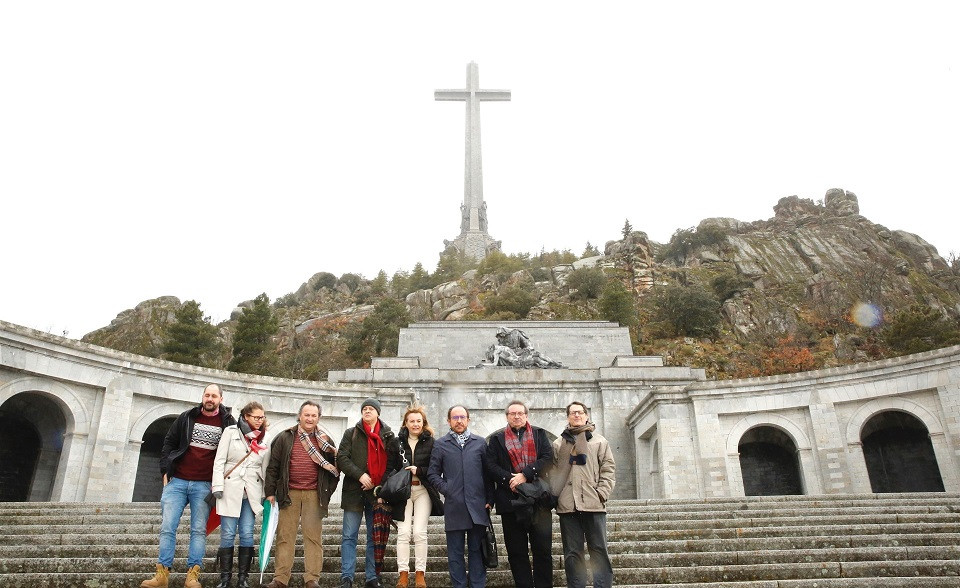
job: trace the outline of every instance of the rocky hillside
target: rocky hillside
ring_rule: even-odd
[[[418,269],[368,281],[352,274],[317,273],[295,291],[273,302],[281,327],[275,338],[278,356],[277,375],[319,378],[329,370],[366,363],[370,355],[390,354],[392,333],[384,324],[426,320],[571,319],[610,318],[632,325],[636,353],[666,356],[668,362],[706,368],[712,377],[739,377],[832,366],[904,353],[892,341],[889,329],[914,304],[946,330],[928,338],[928,345],[951,344],[960,331],[960,265],[946,260],[919,236],[878,225],[861,216],[855,194],[834,188],[819,203],[791,196],[777,202],[772,219],[748,222],[727,218],[704,219],[696,228],[678,230],[667,244],[652,243],[643,232],[625,226],[621,239],[606,243],[603,253],[588,251],[580,259],[566,251],[534,257],[523,255],[490,257],[478,266],[445,254],[433,275]],[[164,296],[123,312],[109,326],[84,336],[85,341],[153,356],[180,301]],[[633,310],[612,304],[611,281],[625,285]],[[219,328],[225,344],[229,342],[239,311]],[[403,301],[385,311],[383,300]]]

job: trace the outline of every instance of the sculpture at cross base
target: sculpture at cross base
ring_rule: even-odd
[[[536,350],[533,346],[528,336],[520,329],[508,329],[500,326],[496,334],[497,343],[490,345],[486,353],[486,362],[482,362],[480,366],[505,366],[527,368],[563,368],[562,363],[555,361]]]

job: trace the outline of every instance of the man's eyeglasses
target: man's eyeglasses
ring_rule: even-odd
[[[510,412],[506,414],[510,417],[526,416],[526,412]]]
[[[569,412],[569,415],[585,415],[586,413],[585,411],[577,410],[573,410]]]
[[[465,415],[455,415],[450,417],[450,420],[457,421],[465,421],[469,419],[469,417]]]

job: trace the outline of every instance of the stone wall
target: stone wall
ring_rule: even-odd
[[[490,345],[497,342],[496,335],[498,327],[519,328],[529,337],[533,346],[543,354],[572,369],[593,369],[610,366],[618,355],[632,355],[628,330],[613,323],[598,321],[517,321],[511,322],[453,321],[418,322],[400,331],[398,356],[419,358],[420,367],[452,369],[475,366],[482,362]]]
[[[417,323],[401,333],[401,353],[409,357],[375,358],[370,368],[332,372],[327,383],[250,376],[183,365],[118,352],[0,322],[0,411],[13,407],[47,432],[36,474],[52,500],[96,502],[133,499],[144,436],[150,425],[196,405],[207,382],[222,384],[226,404],[236,408],[253,399],[264,404],[273,431],[293,425],[301,401],[311,397],[323,406],[322,424],[337,438],[358,419],[361,400],[376,395],[383,405],[382,419],[396,429],[405,407],[414,400],[425,404],[433,426],[444,432],[447,407],[461,403],[471,408],[471,429],[485,436],[505,425],[504,408],[516,397],[528,403],[531,422],[557,436],[566,425],[565,406],[573,400],[586,402],[599,432],[610,440],[618,463],[616,497],[708,498],[745,494],[738,446],[746,434],[757,427],[774,427],[795,445],[804,494],[869,493],[871,486],[860,434],[875,416],[890,410],[910,414],[926,429],[946,492],[960,492],[960,347],[829,370],[734,381],[707,381],[702,370],[664,365],[660,357],[630,357],[627,330],[609,323],[543,322],[502,324],[524,329],[536,347],[568,365],[561,369],[518,369],[502,367],[474,367],[477,353],[492,341],[499,323]]]

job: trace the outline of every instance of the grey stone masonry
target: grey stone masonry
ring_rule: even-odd
[[[957,493],[828,496],[793,496],[690,500],[615,500],[607,503],[608,548],[614,569],[614,584],[620,588],[668,586],[704,588],[955,588],[960,570],[960,515],[957,511]],[[13,540],[0,544],[0,586],[11,588],[138,587],[154,570],[160,511],[158,503],[120,504],[34,504],[0,503],[0,524]],[[450,586],[442,517],[431,517],[427,525],[426,584],[437,588]],[[334,505],[323,525],[324,558],[319,583],[322,587],[340,586],[340,536],[343,512]],[[177,534],[178,552],[173,564],[171,586],[183,585],[189,517],[183,517]],[[555,514],[552,527],[553,586],[565,586],[559,525]],[[207,542],[203,585],[213,587],[218,575],[214,563],[219,543],[216,530]],[[515,585],[502,550],[499,568],[488,571],[488,588],[508,588]],[[397,577],[396,541],[391,535],[384,559],[383,584],[393,586]],[[293,586],[298,586],[304,563],[302,545],[296,545]],[[365,533],[360,535],[358,550],[358,573],[353,586],[362,586]],[[502,546],[501,517],[493,514],[494,527]],[[272,579],[273,561],[269,563],[263,581]],[[259,586],[258,572],[251,579]]]
[[[462,89],[444,90],[436,90],[435,99],[441,101],[461,101],[466,103],[465,171],[464,180],[464,196],[461,208],[461,232],[453,242],[445,241],[446,246],[452,246],[469,257],[478,260],[483,259],[489,252],[500,248],[500,242],[493,239],[488,233],[486,206],[483,196],[480,111],[480,101],[510,101],[511,94],[509,90],[487,90],[479,88],[479,69],[476,63],[472,62],[467,66],[466,87]]]
[[[373,358],[370,368],[332,371],[326,383],[254,376],[188,366],[114,351],[0,321],[0,418],[26,419],[39,432],[36,466],[0,465],[0,477],[10,489],[19,477],[31,483],[18,500],[96,502],[132,500],[144,460],[156,460],[151,442],[171,418],[196,404],[206,383],[221,383],[226,404],[237,409],[250,399],[263,403],[273,432],[292,425],[300,402],[309,398],[322,404],[322,422],[337,438],[359,418],[359,405],[366,396],[380,399],[383,419],[395,429],[410,402],[424,403],[431,424],[443,434],[447,408],[458,403],[470,408],[472,431],[485,436],[505,426],[504,408],[515,398],[527,403],[531,422],[556,437],[567,426],[565,407],[574,400],[586,403],[599,433],[609,439],[617,464],[616,499],[718,499],[743,496],[752,461],[741,462],[741,446],[759,437],[778,440],[802,492],[809,495],[848,495],[874,492],[872,479],[893,467],[904,484],[883,487],[916,492],[911,467],[923,463],[922,479],[934,479],[947,492],[960,493],[960,346],[840,368],[753,379],[708,381],[702,369],[665,365],[661,357],[632,357],[628,329],[602,321],[422,322],[400,330],[399,358]],[[524,330],[533,346],[565,367],[552,369],[478,365],[501,327]],[[870,439],[887,420],[910,423],[924,445],[923,459],[885,462],[882,469],[869,465],[879,451]]]
[[[450,369],[474,367],[481,362],[488,347],[496,341],[497,327],[518,328],[524,332],[538,351],[572,369],[595,369],[612,365],[618,356],[633,356],[628,329],[615,323],[600,321],[517,321],[509,322],[455,321],[417,322],[400,331],[398,357],[419,357],[420,367]],[[662,358],[646,358],[650,361],[662,363]]]

